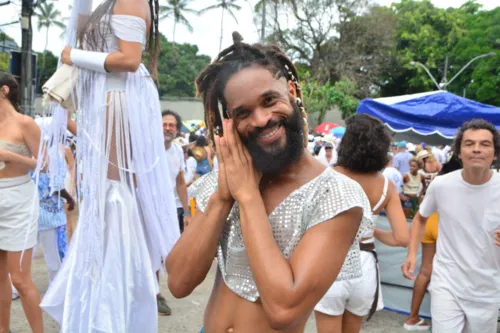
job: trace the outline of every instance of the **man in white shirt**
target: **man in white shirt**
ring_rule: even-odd
[[[326,142],[322,149],[325,152],[321,151],[320,151],[319,155],[315,158],[319,161],[324,165],[328,167],[333,167],[337,163],[338,155],[336,150],[334,146],[331,142]]]
[[[187,190],[184,177],[185,164],[184,157],[184,153],[181,146],[172,142],[177,136],[182,126],[181,117],[176,113],[170,110],[167,110],[162,112],[165,151],[167,156],[172,184],[175,184],[174,189],[175,198],[178,212],[179,222],[179,227],[182,233],[184,228],[189,223],[190,213],[187,194]]]
[[[436,178],[429,187],[424,200],[411,225],[411,240],[406,261],[402,267],[404,276],[413,280],[418,245],[422,239],[427,219],[435,212],[439,212],[439,235],[431,279],[431,310],[433,333],[459,333],[463,332],[482,333],[496,333],[498,313],[500,303],[500,175],[491,171],[490,167],[497,159],[500,152],[500,135],[493,125],[483,120],[474,120],[464,124],[458,132],[455,141],[455,151],[462,162],[464,168]]]
[[[398,192],[399,193],[401,193],[402,188],[403,184],[403,178],[401,174],[397,169],[393,167],[393,157],[389,152],[388,155],[388,162],[385,169],[384,168],[383,174],[386,178],[392,181],[395,185]]]
[[[181,129],[182,124],[181,117],[176,113],[170,110],[162,111],[162,116],[165,152],[169,166],[171,182],[174,186],[173,190],[177,207],[178,218],[180,231],[183,232],[184,228],[188,226],[191,218],[187,193],[187,189],[184,176],[185,165],[184,158],[184,153],[182,147],[175,143],[173,143]],[[158,313],[165,315],[170,315],[171,311],[162,295],[158,293],[157,297],[158,303]]]

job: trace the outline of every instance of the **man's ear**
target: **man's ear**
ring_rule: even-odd
[[[294,100],[297,98],[297,92],[295,83],[291,82],[293,81],[288,80],[287,82],[288,88],[288,92],[290,97]]]

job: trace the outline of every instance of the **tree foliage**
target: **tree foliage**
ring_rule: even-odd
[[[500,6],[490,11],[482,11],[480,5],[473,1],[469,1],[457,9],[443,9],[437,8],[428,0],[420,1],[404,0],[399,3],[393,3],[392,8],[397,21],[397,54],[392,60],[391,70],[387,71],[384,79],[386,84],[382,86],[382,95],[390,96],[434,90],[438,89],[422,68],[410,66],[410,61],[416,61],[425,65],[439,83],[444,76],[449,80],[465,65],[475,57],[496,50],[496,57],[483,58],[473,63],[454,81],[446,89],[461,96],[466,88],[466,97],[484,103],[500,105],[500,70]],[[449,65],[445,74],[446,56]]]
[[[318,124],[322,122],[327,112],[335,108],[340,109],[343,119],[355,113],[355,112],[360,101],[353,96],[356,88],[352,81],[345,78],[332,85],[328,84],[322,84],[306,75],[306,79],[302,86],[306,110],[307,108],[308,113],[316,115]]]
[[[188,44],[174,44],[170,42],[162,34],[161,39],[161,50],[158,62],[159,80],[159,92],[160,96],[194,97],[196,92],[194,82],[197,76],[210,62],[210,57],[198,54],[199,50],[196,45]]]
[[[53,54],[51,51],[46,51],[42,53],[37,51],[37,69],[38,73],[37,80],[37,85],[36,90],[38,94],[42,94],[42,87],[45,83],[52,75],[56,71],[58,63],[58,57]],[[45,56],[45,67],[42,71],[43,66],[44,58]]]

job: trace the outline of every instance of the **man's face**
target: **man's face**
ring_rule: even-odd
[[[398,147],[396,146],[392,146],[392,152],[394,155],[398,153]]]
[[[461,143],[461,151],[459,157],[462,161],[464,169],[468,168],[481,169],[489,169],[496,158],[492,133],[488,130],[482,129],[476,130],[470,129],[465,131]]]
[[[242,70],[232,75],[226,85],[224,93],[229,115],[234,119],[237,131],[252,157],[255,167],[263,173],[277,173],[300,157],[303,151],[303,121],[300,110],[295,102],[296,96],[295,85],[291,82],[287,82],[284,78],[276,79],[269,70],[261,67],[254,66]]]
[[[331,158],[332,156],[332,154],[333,148],[329,147],[326,147],[325,150],[325,155],[327,158]]]
[[[172,115],[167,115],[162,118],[163,125],[164,141],[168,143],[170,143],[176,138],[178,133],[177,129],[177,125],[176,118]]]

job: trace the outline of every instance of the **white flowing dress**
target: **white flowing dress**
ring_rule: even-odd
[[[157,307],[156,296],[158,288],[154,272],[161,268],[162,262],[178,238],[179,234],[174,198],[168,175],[168,166],[164,152],[161,124],[161,112],[157,89],[145,68],[142,64],[137,73],[111,73],[103,74],[81,69],[77,80],[78,114],[78,136],[77,157],[83,176],[79,183],[82,200],[78,225],[66,258],[61,269],[43,299],[41,307],[60,323],[62,333],[120,333],[157,332]],[[112,15],[110,19],[111,28],[103,32],[107,52],[118,51],[118,40],[141,43],[144,49],[146,41],[146,22],[139,17],[124,15]]]

